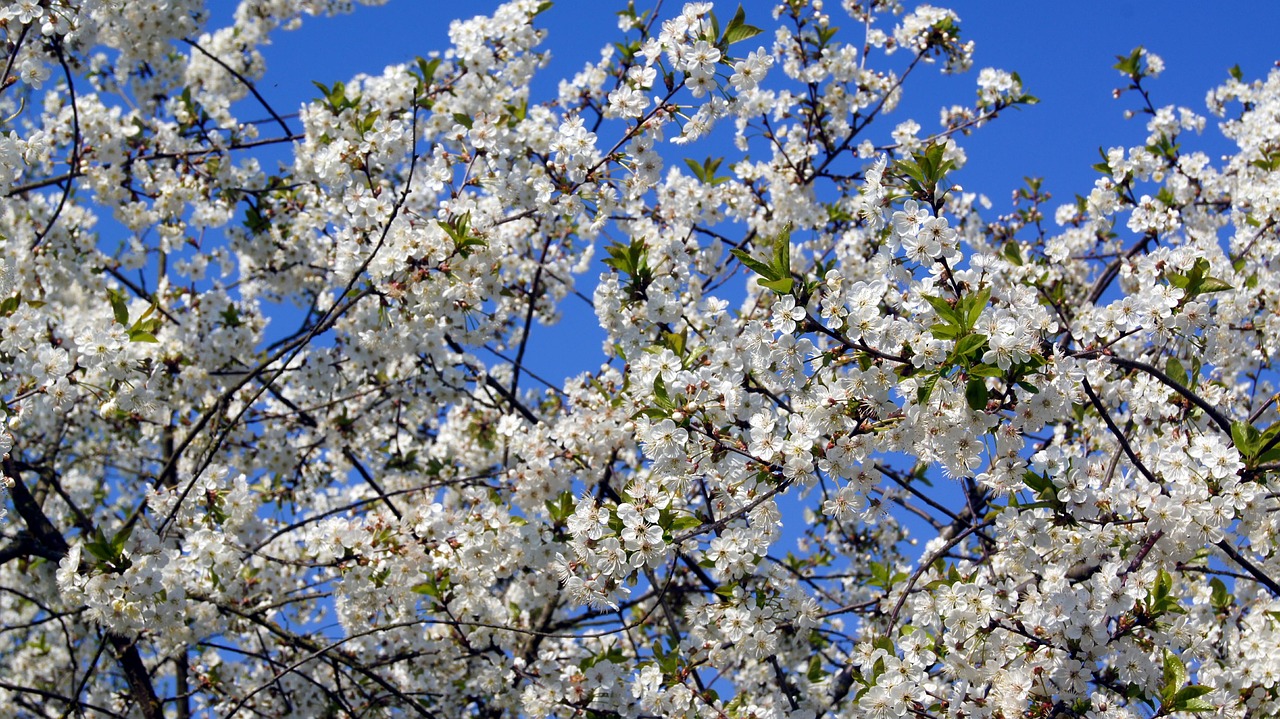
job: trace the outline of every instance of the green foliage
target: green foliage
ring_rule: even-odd
[[[720,176],[716,176],[716,171],[723,162],[723,158],[713,158],[709,157],[700,163],[691,158],[684,158],[684,161],[696,177],[704,184],[714,186],[726,182],[731,178]]]
[[[740,3],[734,15],[714,44],[727,59],[728,53],[728,48],[732,45],[759,35],[763,32],[760,28],[746,24],[744,9]],[[716,23],[714,14],[711,14],[713,27]]]
[[[889,564],[876,561],[872,561],[869,566],[871,578],[867,581],[868,585],[881,588],[887,591],[891,590],[897,583],[907,579],[909,575],[906,572],[896,571]]]
[[[446,596],[451,587],[450,576],[448,570],[442,570],[429,574],[425,580],[416,584],[411,588],[414,593],[427,596],[440,602],[446,601]]]
[[[1171,285],[1184,291],[1183,303],[1187,302],[1200,295],[1233,289],[1233,285],[1221,279],[1209,276],[1210,264],[1205,258],[1198,258],[1189,272],[1185,274],[1173,272],[1166,273],[1166,277]]]
[[[1217,710],[1216,706],[1200,698],[1212,691],[1211,687],[1195,684],[1188,684],[1188,673],[1181,659],[1166,648],[1163,653],[1162,672],[1162,683],[1159,694],[1160,709],[1156,716],[1163,716],[1176,712],[1188,712],[1195,713]]]
[[[1148,70],[1142,60],[1144,47],[1138,46],[1133,49],[1128,55],[1116,55],[1117,62],[1112,67],[1136,82],[1146,76]]]
[[[1238,420],[1231,423],[1231,433],[1234,445],[1241,455],[1246,466],[1251,467],[1280,462],[1280,422],[1274,423],[1264,431],[1260,431],[1249,422]]]
[[[359,106],[361,99],[359,95],[352,97],[347,97],[345,83],[336,80],[332,86],[327,86],[322,83],[313,81],[314,85],[321,91],[320,101],[335,115],[341,114],[345,110],[355,108]]]
[[[108,288],[108,296],[115,321],[120,324],[125,326],[127,335],[131,341],[155,343],[159,341],[154,335],[162,323],[160,317],[152,317],[158,306],[154,303],[139,316],[137,320],[130,324],[126,298],[120,291]]]
[[[976,293],[966,295],[953,302],[944,298],[924,295],[924,299],[933,307],[941,322],[932,326],[930,330],[936,339],[951,340],[969,336],[981,314],[988,304],[991,292],[990,287],[984,287]]]
[[[576,500],[572,493],[565,491],[560,494],[555,500],[546,500],[545,505],[553,522],[557,524],[562,524],[567,521],[568,517],[573,514],[576,508]]]
[[[1211,594],[1211,603],[1214,608],[1221,612],[1227,611],[1235,602],[1235,597],[1227,589],[1225,583],[1220,579],[1215,577],[1210,580]]]
[[[1173,579],[1169,572],[1161,568],[1158,573],[1156,581],[1151,587],[1145,600],[1145,613],[1152,618],[1158,618],[1168,614],[1180,614],[1185,613],[1180,604],[1180,598],[1173,593]]]
[[[647,289],[653,281],[654,274],[648,263],[647,249],[642,240],[633,237],[629,245],[614,243],[606,248],[609,257],[602,262],[626,277],[626,289],[629,300],[638,301],[645,298]]]
[[[486,240],[472,232],[470,224],[470,213],[468,212],[447,221],[437,220],[437,224],[445,231],[454,243],[456,253],[465,258],[469,257],[475,249],[487,246]]]
[[[440,58],[433,58],[429,60],[421,57],[417,57],[410,72],[415,81],[414,95],[416,99],[416,107],[429,111],[434,107],[433,91],[435,75],[442,63]]]
[[[750,253],[740,248],[732,249],[731,254],[759,276],[757,283],[780,294],[790,293],[794,284],[794,279],[791,274],[790,257],[790,236],[792,229],[791,223],[787,223],[771,242],[772,254],[769,262],[762,262],[752,257]]]
[[[100,568],[113,572],[122,572],[132,565],[131,561],[124,555],[124,550],[135,524],[129,524],[108,538],[101,530],[95,529],[90,540],[85,542],[84,548],[98,563]]]
[[[943,198],[949,187],[946,183],[946,174],[955,168],[954,162],[944,158],[946,146],[935,142],[926,146],[921,150],[913,152],[910,157],[895,160],[890,173],[902,183],[914,199],[927,203],[936,213],[941,207]]]
[[[1166,360],[1165,372],[1168,376],[1180,385],[1187,387],[1194,387],[1195,379],[1198,375],[1198,371],[1189,374],[1179,359],[1175,356],[1171,356]]]

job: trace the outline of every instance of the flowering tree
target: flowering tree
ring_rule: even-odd
[[[844,31],[817,0],[788,0],[762,18],[705,3],[622,11],[615,49],[543,98],[530,96],[529,79],[545,63],[537,17],[550,3],[516,0],[489,17],[451,24],[453,50],[321,88],[296,116],[279,113],[257,88],[269,34],[350,2],[242,0],[231,26],[211,30],[201,1],[20,0],[5,4],[0,162],[0,383],[7,518],[0,541],[0,702],[20,717],[936,717],[1145,717],[1204,712],[1257,717],[1280,714],[1280,506],[1275,497],[1280,441],[1272,359],[1280,350],[1280,72],[1250,84],[1237,74],[1210,95],[1210,110],[1239,151],[1219,164],[1183,146],[1207,118],[1149,95],[1160,59],[1139,49],[1117,63],[1147,124],[1142,143],[1105,152],[1093,190],[1044,221],[1046,196],[1032,181],[1009,216],[992,218],[948,177],[964,164],[963,136],[1031,97],[1014,74],[984,68],[972,106],[948,108],[935,135],[909,120],[881,129],[916,73],[968,71],[972,52],[952,11],[886,1],[842,3]],[[589,303],[608,337],[597,369],[555,385],[525,366],[535,326]]]

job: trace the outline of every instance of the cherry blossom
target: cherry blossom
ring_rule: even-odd
[[[1134,137],[1101,139],[1105,158],[1078,202],[1052,208],[1036,180],[1015,191],[1012,213],[957,185],[966,134],[1035,99],[1012,70],[979,69],[973,103],[943,106],[936,126],[900,112],[921,73],[968,71],[975,55],[957,12],[928,5],[784,2],[767,14],[709,2],[626,8],[604,50],[542,97],[531,82],[549,59],[539,0],[518,0],[449,26],[450,48],[350,78],[326,78],[296,114],[273,107],[263,46],[312,17],[356,9],[342,0],[243,0],[221,28],[200,0],[134,3],[52,0],[0,6],[10,79],[0,91],[0,380],[4,502],[0,507],[0,702],[16,716],[638,717],[1019,717],[1271,716],[1280,713],[1279,413],[1274,358],[1279,352],[1280,70],[1257,80],[1229,74],[1199,109],[1159,105],[1161,58],[1141,48],[1119,58]],[[597,321],[606,339],[581,371],[552,377],[534,359],[544,327],[567,317]],[[1199,150],[1197,135],[1217,131],[1237,148],[1224,158]]]

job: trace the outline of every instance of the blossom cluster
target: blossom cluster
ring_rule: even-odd
[[[1118,63],[1146,123],[1130,146],[1111,146],[1079,201],[1055,208],[1032,180],[1005,217],[955,183],[967,133],[1034,99],[1014,72],[980,68],[971,104],[942,107],[937,129],[894,114],[920,72],[965,73],[975,58],[957,12],[924,4],[788,1],[759,16],[708,2],[621,11],[618,40],[544,98],[530,84],[548,61],[540,0],[517,0],[449,27],[451,49],[327,84],[294,114],[270,105],[262,45],[311,16],[352,10],[344,0],[243,0],[222,28],[201,1],[19,0],[0,4],[8,78],[0,91],[0,452],[6,493],[0,519],[0,702],[19,716],[641,717],[1021,717],[1270,716],[1280,713],[1280,426],[1274,358],[1280,350],[1280,71],[1250,83],[1237,73],[1208,95],[1208,112],[1155,104],[1163,61],[1141,48]],[[567,315],[597,321],[606,338],[589,369],[564,380],[540,368],[538,334]],[[1192,148],[1211,123],[1238,149],[1220,162]]]

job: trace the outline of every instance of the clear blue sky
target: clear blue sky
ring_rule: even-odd
[[[1091,185],[1097,146],[1138,143],[1143,134],[1136,122],[1124,122],[1120,112],[1133,105],[1129,98],[1112,99],[1110,91],[1123,83],[1112,66],[1115,56],[1141,44],[1164,57],[1167,71],[1152,84],[1158,104],[1173,103],[1203,110],[1205,93],[1225,78],[1228,68],[1239,63],[1247,79],[1262,77],[1280,57],[1280,1],[1131,0],[1051,2],[1000,0],[935,2],[960,14],[963,36],[976,41],[975,71],[961,77],[917,76],[895,121],[912,115],[928,129],[935,124],[939,105],[972,98],[976,69],[991,66],[1019,72],[1027,89],[1041,99],[1041,105],[1006,117],[964,141],[971,157],[965,185],[1002,201],[1026,174],[1044,175],[1063,200]],[[392,0],[382,7],[358,7],[352,15],[329,19],[308,19],[299,31],[278,33],[267,53],[269,70],[264,93],[287,108],[316,95],[311,80],[329,82],[448,47],[447,26],[452,18],[490,12],[498,1],[446,2],[441,0]],[[545,44],[554,54],[543,88],[549,95],[556,80],[597,58],[600,47],[617,37],[614,12],[625,4],[608,0],[561,0],[540,18],[551,33]],[[747,18],[766,20],[772,2],[746,0]],[[852,21],[840,22],[839,0],[826,0],[835,24],[851,28]],[[719,15],[731,15],[737,3],[717,2]],[[681,1],[664,0],[666,14],[680,10]],[[637,0],[640,10],[652,4]]]
[[[1122,111],[1138,106],[1132,93],[1113,100],[1112,90],[1125,84],[1113,67],[1115,56],[1142,44],[1165,59],[1165,73],[1150,84],[1155,103],[1183,105],[1203,113],[1205,93],[1226,78],[1229,67],[1239,63],[1247,80],[1265,76],[1280,55],[1274,29],[1280,26],[1280,2],[1098,1],[1021,2],[1010,0],[960,0],[936,4],[952,7],[961,17],[962,36],[977,43],[973,72],[948,78],[929,68],[909,82],[903,106],[882,125],[877,136],[885,136],[895,123],[912,116],[928,130],[936,129],[939,107],[972,100],[977,69],[995,67],[1019,72],[1028,91],[1040,98],[1040,105],[1007,114],[963,141],[970,165],[957,178],[967,190],[986,194],[993,202],[992,214],[1010,211],[1009,197],[1027,175],[1046,177],[1045,188],[1054,195],[1049,209],[1091,189],[1098,147],[1139,144],[1146,135],[1141,120],[1124,121]],[[490,12],[496,1],[392,0],[384,7],[358,7],[352,15],[307,20],[298,31],[278,33],[266,52],[268,71],[260,89],[283,113],[316,96],[313,80],[329,83],[448,47],[447,26],[452,18]],[[551,33],[544,46],[553,52],[553,61],[535,86],[533,101],[554,97],[555,82],[599,57],[599,49],[618,36],[614,13],[625,3],[602,0],[561,0],[539,19]],[[598,365],[600,333],[592,331],[592,318],[571,316],[561,327],[536,329],[530,358],[552,349],[533,363],[553,380]],[[1190,143],[1216,157],[1229,151],[1211,119],[1203,138]],[[746,0],[747,20],[766,25],[771,2]],[[837,19],[842,15],[838,0],[827,0],[828,11]],[[737,4],[720,2],[718,15],[730,16]],[[665,0],[665,14],[678,12],[682,2]],[[850,20],[835,23],[861,35]],[[580,281],[588,295],[594,279]],[[637,0],[642,10],[653,3]]]

